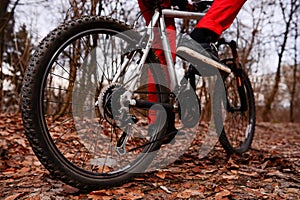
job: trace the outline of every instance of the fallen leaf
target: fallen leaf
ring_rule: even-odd
[[[36,195],[34,192],[32,195],[31,193],[28,199],[33,200],[40,200],[41,198],[41,197],[40,193],[36,193]]]
[[[80,190],[78,189],[73,187],[65,184],[63,184],[62,187],[63,191],[68,194],[73,194],[78,192]]]
[[[165,177],[167,173],[166,171],[159,171],[161,172],[157,172],[155,175],[160,178],[163,179],[165,179]]]
[[[198,190],[195,190],[187,189],[183,191],[178,193],[177,196],[178,198],[182,198],[185,199],[189,198],[193,196],[196,196],[200,198],[204,198],[204,197],[203,193]]]
[[[198,188],[199,192],[204,193],[206,189],[206,187],[204,186],[199,186],[199,190]]]
[[[23,196],[23,194],[21,193],[17,193],[19,194],[15,194],[7,197],[3,200],[14,200],[18,198],[19,197]]]
[[[225,197],[227,197],[231,195],[230,191],[226,190],[224,190],[220,192],[215,195],[215,199],[218,200],[220,200],[224,198]]]
[[[238,176],[236,175],[223,175],[222,178],[224,179],[237,180],[238,178]]]
[[[113,191],[115,194],[124,194],[129,191],[125,190],[127,189],[122,188],[118,189],[117,189]]]
[[[16,170],[15,168],[7,168],[9,169],[5,169],[2,173],[4,175],[11,175],[15,174]]]
[[[201,173],[203,169],[202,169],[198,166],[191,169],[194,173]]]
[[[31,170],[32,169],[28,167],[25,167],[21,168],[19,171],[18,169],[18,173],[25,173]]]
[[[90,194],[88,195],[88,199],[92,199],[95,200],[93,199],[98,200],[110,200],[113,198],[110,196],[101,196]]]
[[[257,177],[260,175],[256,172],[254,172],[248,173],[248,172],[238,171],[239,174],[252,177]]]
[[[107,190],[103,189],[102,190],[94,191],[91,192],[90,195],[94,195],[95,197],[95,195],[104,196],[110,196],[111,194],[112,193]]]
[[[267,178],[269,179],[265,179],[262,181],[270,183],[274,181],[273,180],[272,178]]]
[[[294,188],[288,188],[285,190],[289,193],[291,193],[298,194],[300,198],[300,189]]]
[[[132,192],[125,194],[127,195],[121,196],[121,199],[132,200],[139,199],[143,198],[145,194],[143,193],[139,190]]]
[[[213,173],[217,171],[217,169],[212,169],[210,170],[202,170],[202,172],[206,174]]]
[[[11,133],[5,130],[4,131],[1,131],[1,135],[6,137],[12,134]],[[4,129],[5,127],[3,127]],[[4,125],[3,125],[4,126]],[[0,127],[1,128],[1,127]]]
[[[269,162],[269,160],[268,160],[261,165],[261,169],[265,169]]]
[[[268,174],[267,172],[267,175],[272,176],[283,176],[283,174],[278,170],[274,171],[270,171]]]
[[[161,184],[160,188],[167,193],[169,194],[173,193],[165,186],[162,186]]]
[[[238,169],[239,167],[240,166],[236,164],[232,158],[231,156],[228,162],[229,163],[227,163],[229,168],[234,168]]]
[[[134,180],[139,181],[145,181],[145,178],[137,177],[135,178],[134,179]]]
[[[191,197],[191,193],[190,190],[184,190],[184,191],[177,194],[177,197],[180,198],[186,199]]]

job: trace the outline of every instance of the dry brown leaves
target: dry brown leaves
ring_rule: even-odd
[[[171,165],[159,171],[144,174],[124,185],[110,189],[94,191],[87,194],[80,194],[77,189],[68,186],[58,180],[54,180],[40,163],[34,155],[24,135],[20,115],[1,114],[0,115],[0,154],[1,158],[0,165],[0,198],[8,200],[21,199],[205,199],[300,199],[300,124],[280,124],[258,123],[253,149],[246,153],[242,157],[234,156],[228,158],[218,144],[209,155],[199,160],[195,153],[201,141],[197,137],[188,151]]]

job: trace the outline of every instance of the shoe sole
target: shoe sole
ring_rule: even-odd
[[[213,67],[218,68],[218,69],[228,73],[231,73],[231,69],[214,60],[207,57],[189,48],[182,46],[177,48],[177,52],[176,54],[180,57],[190,62],[192,62],[192,64],[200,66],[199,65],[199,61],[204,63],[211,67]]]

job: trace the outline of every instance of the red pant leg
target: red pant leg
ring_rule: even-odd
[[[164,73],[168,84],[170,82],[168,73],[166,65],[166,61],[162,45],[161,39],[159,35],[159,30],[156,29],[154,32],[155,36],[154,38],[153,45],[154,51],[157,56],[158,57],[160,62],[163,65]],[[175,60],[176,54],[176,30],[175,23],[173,18],[165,18],[166,30],[168,38],[170,43],[169,44],[171,49],[173,60]],[[147,24],[147,26],[150,22],[154,13],[154,10],[150,8],[150,10],[147,6],[147,1],[145,6],[143,0],[138,0],[141,12],[142,12]],[[162,7],[166,8],[170,8],[171,4],[171,0],[166,0],[161,3]],[[150,5],[152,0],[148,0]]]
[[[167,64],[166,61],[163,49],[161,40],[158,29],[157,28],[154,32],[155,36],[154,38],[153,45],[154,51],[155,53],[159,59],[160,63],[163,67],[164,72],[164,76],[166,77],[167,84],[169,84],[170,80],[166,64]],[[166,30],[167,34],[170,44],[170,46],[172,53],[173,60],[175,60],[176,52],[176,32],[175,23],[173,18],[165,18]],[[150,93],[156,91],[156,88],[154,78],[150,70],[148,70],[148,90],[150,94],[148,94],[148,101],[157,102],[158,98],[158,96]],[[147,7],[147,5],[151,4],[151,0],[147,1],[150,3],[145,5],[143,2],[145,0],[138,0],[141,12],[142,12],[147,24],[147,26],[150,22],[154,13],[154,10]],[[149,124],[153,124],[155,122],[156,118],[156,113],[154,110],[150,110],[148,115],[149,123]],[[167,0],[162,2],[162,7],[167,8],[171,6],[171,0]]]
[[[196,26],[196,28],[206,28],[213,31],[219,35],[226,29],[231,25],[239,11],[243,5],[246,1],[247,0],[215,0],[205,16],[200,20]]]

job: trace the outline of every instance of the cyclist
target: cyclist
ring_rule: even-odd
[[[182,40],[178,45],[176,54],[196,65],[200,63],[209,65],[215,61],[219,61],[216,51],[211,44],[216,42],[219,38],[222,32],[230,26],[246,0],[215,0],[212,4],[208,11],[202,19],[198,21],[192,32],[188,35],[183,36]],[[176,32],[175,23],[173,18],[165,18],[166,27],[166,31],[170,42],[170,46],[172,53],[173,60],[175,60],[176,38]],[[188,0],[160,0],[162,8],[169,8],[172,6],[178,6],[180,10],[197,11],[196,4],[189,4]],[[154,11],[154,0],[138,0],[139,6],[144,18],[145,18],[147,24],[149,24],[152,18]],[[154,51],[162,65],[167,65],[162,46],[160,37],[155,37],[153,43]],[[174,126],[174,113],[170,120],[167,133],[171,133],[170,135],[164,143],[170,143],[178,131]],[[167,71],[167,67],[164,67],[164,72],[167,82],[169,82],[169,76]],[[149,101],[156,101],[156,95],[149,95]],[[153,79],[149,73],[149,82]],[[148,88],[149,91],[155,90],[155,88]],[[158,32],[154,34],[158,36]],[[152,119],[156,119],[154,115]],[[151,115],[149,118],[151,120]]]
[[[194,29],[189,35],[185,35],[178,46],[177,50],[177,54],[184,52],[186,56],[195,58],[200,61],[203,61],[203,56],[208,57],[207,58],[219,61],[210,44],[216,42],[223,31],[227,29],[232,23],[239,11],[246,1],[247,0],[215,0],[206,14],[197,24]],[[197,7],[189,4],[187,0],[161,0],[161,6],[164,8],[170,8],[171,5],[178,6],[181,10],[185,10],[192,11],[197,10]],[[151,21],[154,10],[153,0],[138,0],[139,5],[147,24]],[[176,36],[174,19],[170,18],[166,18],[165,20],[167,32],[169,39],[172,52],[176,48]],[[154,41],[154,46],[156,46],[155,52],[160,60],[161,64],[166,64],[166,61],[164,57],[163,50],[161,49],[160,38],[156,37]],[[175,59],[175,55],[173,52],[173,59]]]

